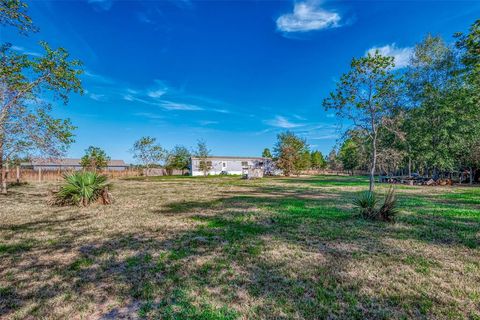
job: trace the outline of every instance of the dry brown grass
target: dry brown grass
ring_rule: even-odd
[[[47,319],[108,319],[144,317],[166,319],[381,319],[386,318],[473,319],[480,317],[479,191],[471,188],[434,188],[404,187],[400,189],[401,216],[396,224],[363,221],[353,215],[350,203],[356,192],[365,188],[365,181],[358,178],[328,176],[244,181],[234,178],[167,178],[143,180],[116,180],[113,192],[116,202],[109,206],[96,205],[86,208],[61,208],[48,206],[46,197],[53,184],[32,184],[12,189],[10,195],[0,198],[0,319],[42,318]]]

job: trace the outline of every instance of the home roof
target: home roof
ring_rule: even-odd
[[[265,160],[269,158],[259,157],[252,157],[234,156],[208,156],[210,157],[206,157],[206,159],[211,160]],[[193,159],[198,160],[202,158],[198,157],[191,157],[191,159]]]
[[[81,159],[69,158],[56,159],[54,158],[36,158],[28,162],[21,163],[21,165],[33,165],[54,166],[80,166]],[[108,161],[107,166],[112,167],[124,167],[129,166],[122,160],[112,160]]]

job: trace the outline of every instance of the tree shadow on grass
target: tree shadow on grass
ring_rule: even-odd
[[[337,197],[330,193],[317,197],[256,187],[240,196],[224,192],[221,198],[205,201],[191,201],[173,202],[153,212],[169,219],[179,217],[192,223],[190,228],[162,237],[154,232],[116,233],[79,244],[75,240],[79,232],[90,232],[86,228],[71,230],[71,219],[51,219],[5,227],[27,235],[35,229],[54,227],[55,234],[64,238],[60,243],[37,243],[27,250],[4,252],[1,275],[7,279],[1,290],[0,314],[7,316],[29,303],[31,315],[39,317],[68,317],[80,313],[103,319],[142,317],[168,319],[233,319],[237,317],[265,319],[324,319],[405,318],[428,316],[435,307],[461,313],[446,301],[437,301],[417,287],[407,291],[380,295],[382,283],[369,287],[376,279],[355,270],[356,264],[366,266],[370,261],[384,264],[395,275],[395,263],[405,263],[425,273],[431,263],[412,253],[407,256],[400,249],[391,247],[383,240],[387,238],[403,238],[437,244],[443,243],[425,233],[429,229],[434,234],[446,229],[455,244],[461,244],[455,237],[455,226],[471,222],[464,219],[458,221],[452,218],[447,227],[436,221],[426,221],[420,216],[413,220],[409,215],[400,220],[412,228],[400,229],[385,224],[359,220],[341,202],[354,194],[346,192]],[[63,314],[54,307],[59,303],[70,306]],[[460,231],[473,234],[473,229]]]

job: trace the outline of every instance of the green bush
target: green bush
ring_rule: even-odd
[[[58,192],[54,193],[52,204],[57,205],[78,205],[87,206],[93,202],[101,199],[103,204],[107,204],[111,203],[111,196],[108,191],[111,187],[111,183],[108,182],[106,176],[94,172],[82,171],[80,172],[75,172],[64,175],[65,184],[61,186]]]
[[[390,187],[389,191],[388,191],[383,204],[378,210],[378,218],[381,220],[390,222],[394,222],[395,218],[398,213],[397,201],[393,187]]]
[[[361,195],[354,199],[353,204],[358,210],[361,217],[371,220],[380,220],[390,222],[394,222],[397,214],[398,214],[397,201],[395,194],[395,191],[392,186],[387,193],[383,203],[378,209],[377,207],[378,201],[375,194],[372,192],[367,191],[362,193]]]
[[[368,192],[363,192],[361,195],[354,199],[353,204],[359,211],[360,214],[363,218],[368,219],[375,219],[376,213],[376,206],[378,202],[374,193],[372,192],[366,191]]]

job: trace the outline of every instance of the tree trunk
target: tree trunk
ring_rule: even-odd
[[[468,168],[470,169],[470,185],[474,184],[473,183],[474,177],[473,173],[473,169],[472,167]]]
[[[373,146],[372,151],[372,162],[370,172],[369,192],[373,192],[374,190],[374,180],[376,164],[377,156],[376,133],[374,133],[373,141],[372,142]]]
[[[411,156],[409,156],[408,165],[408,176],[411,177],[412,177],[412,165]]]
[[[4,166],[4,160],[3,147],[0,147],[0,172],[0,190],[1,194],[7,194],[7,188],[6,173],[6,169]]]

